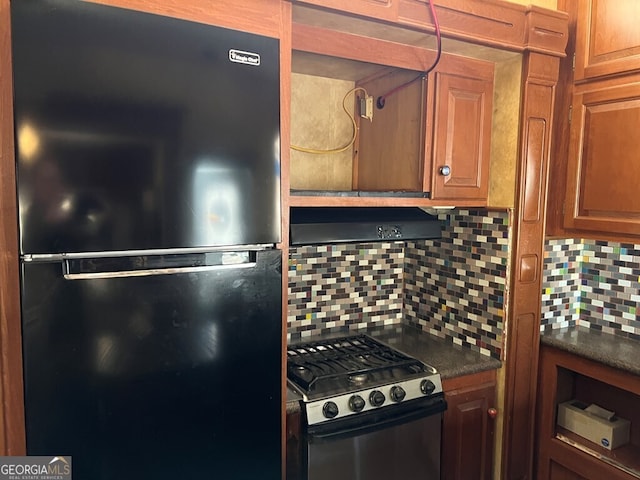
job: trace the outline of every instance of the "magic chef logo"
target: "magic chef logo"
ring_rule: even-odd
[[[232,62],[256,66],[260,66],[260,55],[256,53],[243,51],[239,50],[231,49],[229,51],[229,60]]]
[[[22,457],[0,457],[0,480],[71,480],[71,457],[53,456],[26,456]]]

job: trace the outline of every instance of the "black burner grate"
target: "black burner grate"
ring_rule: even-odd
[[[344,377],[348,379],[392,369],[402,369],[412,374],[426,371],[423,363],[377,341],[366,335],[357,335],[326,340],[310,342],[289,347],[287,364],[288,378],[307,392],[314,390],[314,386],[321,381]]]

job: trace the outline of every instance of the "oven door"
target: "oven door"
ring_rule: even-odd
[[[447,408],[443,396],[431,398],[411,402],[309,427],[307,433],[307,480],[387,480],[392,479],[415,480],[440,480],[442,413]]]

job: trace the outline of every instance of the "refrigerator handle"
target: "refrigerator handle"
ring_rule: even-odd
[[[155,266],[151,268],[138,268],[106,269],[102,270],[93,268],[89,270],[80,269],[74,262],[74,260],[64,259],[62,263],[63,277],[67,280],[106,279],[160,275],[167,275],[183,273],[190,273],[227,270],[232,269],[241,269],[254,268],[256,265],[256,258],[254,253],[247,261],[239,263],[232,263],[224,264],[175,266],[171,265],[165,266]]]

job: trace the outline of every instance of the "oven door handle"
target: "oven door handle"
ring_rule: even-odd
[[[356,415],[332,422],[309,426],[307,430],[307,442],[312,443],[320,443],[350,438],[378,431],[400,425],[444,412],[447,408],[447,404],[442,396],[429,403],[418,408],[413,406],[400,412],[396,410],[400,406],[389,409],[396,411],[387,413],[380,410],[374,410],[362,415]]]

